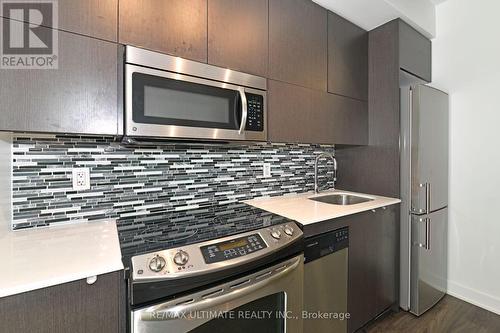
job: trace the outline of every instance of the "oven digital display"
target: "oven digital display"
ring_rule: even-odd
[[[238,247],[242,247],[248,245],[248,240],[246,239],[242,239],[235,241],[231,241],[224,243],[222,243],[218,244],[219,249],[223,251],[236,248]]]
[[[220,243],[204,246],[200,248],[205,261],[208,264],[232,259],[250,254],[258,251],[267,247],[267,246],[259,234],[254,234]]]

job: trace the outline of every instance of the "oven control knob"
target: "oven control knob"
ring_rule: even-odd
[[[276,239],[279,240],[281,237],[281,232],[279,230],[275,229],[271,231],[271,236]]]
[[[165,266],[166,262],[164,258],[159,255],[155,255],[150,261],[149,263],[149,267],[152,271],[157,272],[161,271]]]
[[[189,256],[188,253],[182,250],[180,250],[174,255],[173,260],[176,265],[181,266],[185,265],[189,260]]]
[[[293,228],[287,225],[284,227],[284,231],[286,235],[291,236],[292,236],[294,232]]]

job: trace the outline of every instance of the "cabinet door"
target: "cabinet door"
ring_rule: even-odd
[[[269,140],[273,142],[284,142],[289,143],[293,142],[306,143],[335,144],[355,144],[360,145],[367,144],[368,138],[368,120],[367,103],[340,96],[277,81],[268,80],[268,118]]]
[[[399,20],[399,48],[400,68],[430,83],[432,79],[432,70],[431,66],[432,60],[431,52],[432,46],[431,41],[417,31],[402,20]]]
[[[122,272],[115,272],[99,276],[94,284],[88,285],[85,280],[81,280],[11,296],[0,298],[0,332],[6,332],[27,333],[31,332],[48,333],[64,333],[68,332],[77,333],[86,333],[90,332],[99,333],[107,333],[120,332],[120,310],[125,311],[120,305]]]
[[[348,311],[352,314],[348,324],[348,331],[353,333],[393,305],[397,300],[397,293],[398,277],[397,273],[398,251],[398,238],[399,232],[397,228],[399,212],[399,206],[391,206],[354,215],[350,218],[349,225],[349,278]]]
[[[316,110],[319,120],[316,124],[317,131],[322,140],[319,142],[352,145],[368,145],[368,106],[367,102],[356,100],[333,94],[327,93],[323,93],[324,106]]]
[[[120,0],[119,13],[119,43],[132,45],[202,62],[207,62],[207,0]]]
[[[349,276],[348,299],[348,311],[351,315],[348,325],[348,332],[353,332],[360,328],[373,318],[375,314],[374,308],[377,303],[376,296],[377,271],[376,266],[376,250],[374,247],[377,241],[376,236],[373,232],[375,221],[373,212],[364,212],[351,216],[349,227]]]
[[[268,120],[269,140],[273,142],[279,142],[290,143],[294,142],[303,143],[316,143],[324,140],[318,130],[318,125],[321,121],[318,116],[318,110],[324,106],[322,92],[294,85],[272,80],[268,80]]]
[[[390,307],[396,302],[398,298],[397,294],[399,281],[397,272],[399,253],[399,233],[398,229],[399,213],[399,206],[395,205],[375,210],[375,227],[374,234],[376,234],[377,240],[374,244],[376,244],[376,255],[377,284],[375,289],[376,295],[376,303],[373,304],[375,316],[381,313]]]
[[[208,0],[208,63],[215,65],[266,77],[268,64],[268,0]]]
[[[84,35],[117,42],[117,22],[118,0],[65,0],[57,2],[57,20],[48,20],[43,17],[42,26],[53,28],[56,27],[59,29]],[[24,15],[23,19],[27,19],[29,23],[39,24],[39,15]],[[11,11],[7,9],[2,12],[4,17],[8,18],[12,18]]]
[[[269,0],[269,78],[325,91],[327,90],[327,11],[323,8],[309,0]]]
[[[118,76],[118,48],[116,44],[65,32],[59,31],[58,69],[0,69],[0,99],[4,103],[2,107],[4,111],[0,113],[0,130],[40,132],[102,134],[116,135],[118,128],[118,88],[117,84]]]
[[[367,101],[368,97],[368,34],[366,31],[334,13],[328,12],[328,92]]]

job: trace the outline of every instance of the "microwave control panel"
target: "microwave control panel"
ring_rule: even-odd
[[[263,131],[264,123],[264,100],[262,95],[253,94],[249,93],[246,93],[247,100],[248,114],[246,128],[246,130],[255,131]]]

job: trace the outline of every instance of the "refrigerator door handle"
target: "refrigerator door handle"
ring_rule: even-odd
[[[426,214],[429,214],[431,210],[431,185],[430,183],[426,183],[425,186],[426,193],[425,196],[425,206]]]
[[[431,218],[426,218],[426,245],[425,249],[428,251],[432,250],[431,249]]]
[[[411,213],[416,214],[429,214],[430,212],[430,183],[426,182],[427,183],[422,183],[417,186],[420,188],[425,188],[425,207],[424,209],[412,207]]]
[[[429,218],[420,218],[419,217],[418,222],[424,222],[425,224],[425,243],[423,244],[418,242],[414,242],[413,245],[423,248],[428,251],[432,250],[430,245],[431,239],[431,219]]]

